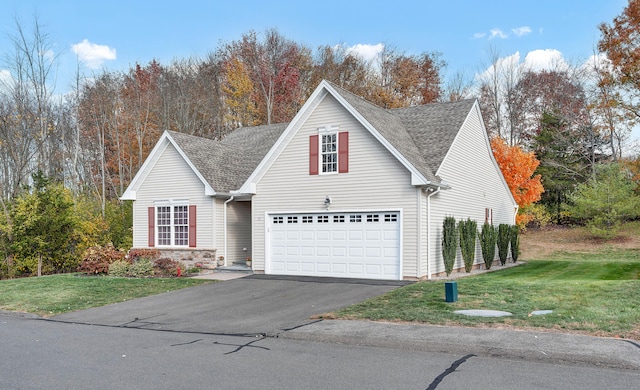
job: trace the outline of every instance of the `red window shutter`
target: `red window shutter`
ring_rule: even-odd
[[[155,207],[148,207],[148,246],[150,247],[154,247],[155,241]]]
[[[318,175],[319,169],[318,170],[319,160],[319,155],[318,157],[319,149],[319,135],[311,135],[309,141],[309,175]]]
[[[339,132],[338,135],[338,173],[348,173],[349,167],[349,143],[348,138],[349,132]]]
[[[196,247],[196,206],[194,205],[190,205],[189,208],[189,231],[188,233],[189,247]]]

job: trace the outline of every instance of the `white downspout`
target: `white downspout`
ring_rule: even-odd
[[[431,268],[431,251],[432,247],[431,236],[431,197],[441,191],[441,187],[438,187],[435,191],[431,192],[427,195],[427,240],[428,244],[427,259],[427,278],[429,281],[432,277]]]
[[[224,243],[224,266],[227,266],[228,257],[227,254],[227,204],[235,199],[233,195],[229,199],[224,202],[223,207],[223,231],[224,239],[223,237]]]

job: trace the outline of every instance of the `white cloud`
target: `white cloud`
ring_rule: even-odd
[[[13,80],[11,74],[8,70],[4,69],[0,69],[0,85],[6,85],[10,83]]]
[[[495,73],[502,74],[511,72],[511,70],[518,71],[531,71],[538,72],[544,70],[550,70],[565,71],[570,69],[570,66],[564,58],[561,52],[555,49],[546,49],[542,50],[535,50],[530,52],[522,59],[520,53],[516,51],[514,54],[500,58],[493,64],[480,73],[476,74],[476,80],[490,80]]]
[[[101,67],[104,61],[109,60],[116,60],[116,49],[113,49],[108,46],[95,44],[90,42],[85,38],[82,42],[72,45],[72,49],[77,55],[80,60],[88,67],[92,69],[97,69]]]
[[[555,49],[546,49],[542,50],[535,50],[528,53],[524,60],[524,66],[529,70],[535,71],[548,70],[566,70],[569,68],[569,64],[565,60],[561,52]]]
[[[509,69],[517,69],[520,65],[520,53],[516,51],[515,53],[509,56],[503,57],[498,59],[495,64],[493,64],[481,73],[476,75],[476,80],[490,80],[495,73],[496,75],[496,70],[500,74],[504,72],[504,70]]]
[[[521,37],[525,35],[527,35],[532,32],[531,28],[527,26],[523,26],[521,27],[515,28],[511,30],[517,37]]]
[[[374,45],[368,44],[357,44],[346,48],[346,53],[350,54],[352,53],[357,55],[361,58],[366,61],[370,61],[376,59],[380,53],[384,50],[384,44],[379,43]]]
[[[499,38],[504,39],[508,38],[507,37],[507,36],[502,30],[498,28],[495,28],[490,30],[490,34],[489,39]]]
[[[483,32],[479,32],[472,35],[474,39],[478,39],[483,38],[488,36],[488,39],[491,40],[495,38],[503,39],[507,39],[512,35],[517,37],[521,37],[529,34],[533,31],[530,27],[526,26],[519,27],[510,29],[510,33],[506,33],[500,28],[494,28],[489,31],[489,34]]]

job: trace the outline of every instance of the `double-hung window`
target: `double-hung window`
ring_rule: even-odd
[[[184,202],[157,202],[155,208],[156,224],[156,241],[158,246],[189,246],[190,225],[189,220],[190,214],[189,205]]]
[[[338,132],[338,126],[326,126],[318,128],[318,134],[311,135],[309,141],[309,171],[310,175],[341,173],[349,173],[349,136],[348,132]]]
[[[337,133],[333,132],[334,133],[321,134],[321,149],[322,173],[332,173],[337,172],[338,153],[337,144]]]

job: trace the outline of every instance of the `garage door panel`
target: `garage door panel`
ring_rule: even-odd
[[[301,271],[306,272],[314,272],[314,271],[316,267],[314,262],[301,262],[301,268],[300,266]]]
[[[377,241],[381,239],[381,232],[376,230],[368,230],[365,232],[366,236],[366,240],[371,241]]]
[[[352,241],[361,241],[363,238],[363,231],[357,230],[352,230],[348,232],[349,236],[349,240]]]
[[[346,274],[347,272],[347,264],[345,263],[333,263],[333,265],[332,269],[334,273],[339,274]]]
[[[315,236],[314,231],[310,231],[304,230],[300,232],[300,239],[304,241],[315,241]]]
[[[331,236],[330,235],[330,231],[328,230],[319,230],[317,231],[316,232],[316,240],[319,241],[330,241]]]
[[[349,247],[349,257],[354,258],[359,258],[363,257],[363,252],[364,254],[363,248],[359,247]]]
[[[329,257],[331,248],[329,247],[322,247],[318,246],[316,249],[317,256],[325,257]]]
[[[347,255],[347,248],[345,247],[333,246],[332,249],[332,255],[335,257],[345,258]]]
[[[328,213],[310,214],[295,214],[272,216],[270,231],[270,251],[268,272],[274,274],[345,277],[383,279],[400,279],[400,231],[399,216],[398,212],[372,213]]]
[[[366,269],[366,274],[371,275],[375,275],[382,274],[382,269],[384,268],[380,265],[377,265],[367,264]]]
[[[365,249],[366,255],[366,257],[371,258],[380,258],[381,256],[381,249],[379,248],[372,247],[368,247]]]

